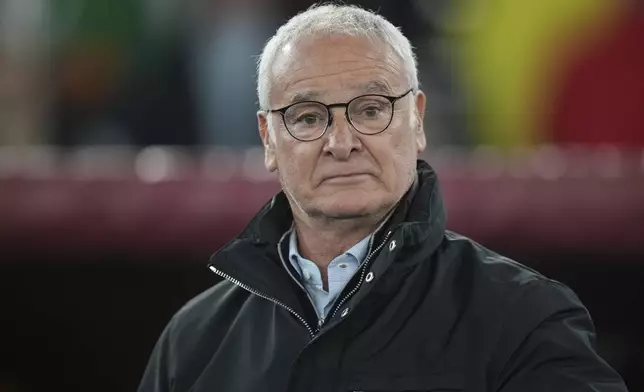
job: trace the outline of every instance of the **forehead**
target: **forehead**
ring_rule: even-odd
[[[270,102],[284,104],[307,99],[330,100],[347,99],[356,94],[367,93],[392,94],[408,88],[408,82],[401,60],[385,45],[379,45],[364,37],[338,36],[311,38],[285,44],[278,52],[271,68]]]

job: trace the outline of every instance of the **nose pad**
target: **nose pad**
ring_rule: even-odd
[[[346,106],[342,109],[344,109],[344,113],[343,111],[344,116],[343,116],[346,122],[346,123],[350,130],[353,128],[353,125],[350,119],[349,112],[349,108],[350,107]]]
[[[328,122],[327,127],[330,128],[333,126],[334,115],[333,114],[331,110],[329,110],[328,115]]]
[[[354,128],[352,121],[350,119],[348,111],[348,107],[344,114],[345,119],[349,128],[351,129]]]

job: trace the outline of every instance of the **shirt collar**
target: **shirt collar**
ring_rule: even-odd
[[[343,255],[350,255],[358,261],[358,265],[362,263],[366,257],[368,253],[372,235],[369,235],[356,244],[345,252],[344,251]],[[292,227],[289,237],[289,259],[296,264],[300,264],[302,260],[306,260],[299,252],[296,232]]]

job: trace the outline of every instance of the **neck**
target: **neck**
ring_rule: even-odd
[[[345,252],[360,241],[374,232],[390,211],[386,211],[378,215],[354,219],[308,219],[300,217],[294,214],[295,229],[298,237],[298,250],[300,254],[315,263],[325,276],[328,265],[333,259]]]
[[[308,222],[305,220],[300,220],[294,217],[296,234],[298,238],[298,251],[304,257],[314,262],[320,271],[323,283],[323,289],[328,291],[328,266],[332,260],[352,247],[360,241],[372,233],[376,228],[375,224],[368,222],[358,222],[354,220],[339,221],[324,225],[314,224],[317,222]]]

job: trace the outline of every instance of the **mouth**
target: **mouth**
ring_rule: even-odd
[[[367,173],[347,173],[349,174],[344,174],[325,177],[321,183],[338,184],[347,184],[364,181],[368,179],[371,175]]]

